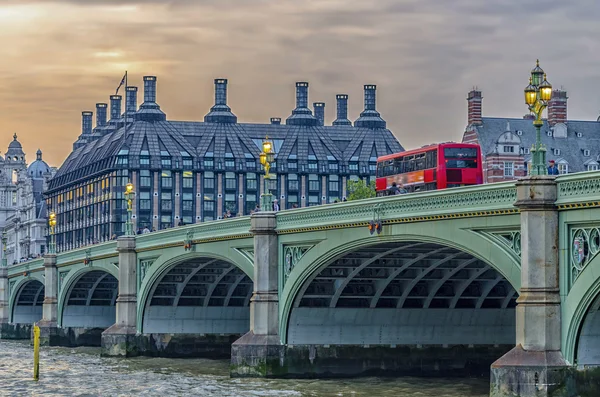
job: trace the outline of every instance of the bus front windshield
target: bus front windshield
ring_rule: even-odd
[[[444,148],[444,154],[445,158],[446,168],[477,168],[477,149],[473,148]]]

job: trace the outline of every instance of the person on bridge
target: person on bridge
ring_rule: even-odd
[[[273,211],[278,212],[280,209],[278,202],[278,199],[274,199],[273,202]]]
[[[548,175],[559,175],[559,171],[555,164],[555,160],[550,160],[549,163],[548,171]]]

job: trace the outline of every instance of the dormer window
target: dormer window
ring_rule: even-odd
[[[530,154],[530,149],[528,148],[523,148],[523,154]]]
[[[547,131],[547,136],[552,137],[552,131]]]
[[[576,136],[580,138],[581,136],[582,138],[582,133],[578,132],[577,132]]]
[[[553,149],[553,154],[555,155],[559,155],[561,154],[561,150],[559,149]]]
[[[584,156],[590,156],[590,150],[588,149],[584,149],[583,152]]]
[[[505,145],[503,148],[504,153],[514,153],[515,150],[514,146],[511,146]]]

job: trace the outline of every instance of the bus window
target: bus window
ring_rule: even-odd
[[[433,150],[435,151],[430,151],[426,153],[426,168],[428,169],[437,167],[437,150]]]
[[[475,160],[470,160],[464,159],[466,160],[449,159],[451,160],[446,160],[446,168],[477,168],[477,161]]]
[[[420,154],[416,155],[415,156],[415,169],[418,170],[422,170],[426,168],[425,165],[426,161],[425,160],[425,153]]]
[[[404,166],[405,170],[404,172],[411,172],[415,170],[415,163],[414,156],[408,156],[405,158],[405,162]]]
[[[445,148],[444,151],[444,156],[447,158],[470,158],[474,159],[477,158],[477,149],[475,148]]]

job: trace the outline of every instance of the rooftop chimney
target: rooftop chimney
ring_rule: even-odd
[[[318,125],[318,120],[313,116],[312,112],[308,107],[308,82],[296,82],[296,108],[292,111],[292,115],[286,119],[286,124],[290,125],[294,125],[313,126]]]
[[[219,78],[214,80],[215,88],[215,105],[211,109],[204,119],[205,122],[220,123],[237,123],[237,117],[232,113],[230,108],[227,104],[227,89],[228,79]]]
[[[555,89],[552,93],[551,99],[548,103],[548,122],[551,127],[558,123],[567,123],[567,91],[560,89]]]
[[[348,94],[336,94],[337,110],[337,117],[333,124],[335,126],[348,125],[352,125],[351,121],[348,118]]]
[[[96,128],[105,126],[107,122],[107,104],[105,103],[97,103],[96,106]]]
[[[468,125],[482,125],[482,92],[475,87],[468,94],[467,100],[468,102]]]
[[[126,89],[126,108],[127,106],[126,113],[127,113],[129,117],[133,117],[133,115],[137,110],[137,95],[138,87],[132,86],[127,86]]]
[[[381,118],[379,113],[376,110],[376,85],[364,85],[364,111],[361,113],[359,118],[354,123],[355,127],[376,129],[381,128],[383,129],[386,128],[386,122]]]
[[[92,132],[92,122],[93,112],[91,111],[83,111],[82,114],[82,134],[86,135],[90,135]]]
[[[151,123],[161,121],[166,121],[166,114],[160,110],[160,106],[156,102],[156,84],[157,80],[156,76],[143,76],[144,84],[144,101],[137,112],[135,112],[135,120],[139,120],[149,122]]]
[[[110,110],[110,122],[116,122],[120,119],[121,113],[121,108],[122,96],[120,95],[111,95],[110,98],[111,109]]]
[[[271,124],[276,125],[280,125],[281,123],[281,118],[277,117],[272,117],[270,120]]]
[[[323,102],[314,102],[313,105],[315,118],[317,119],[318,123],[317,125],[323,126],[324,125],[325,111],[325,103]]]

